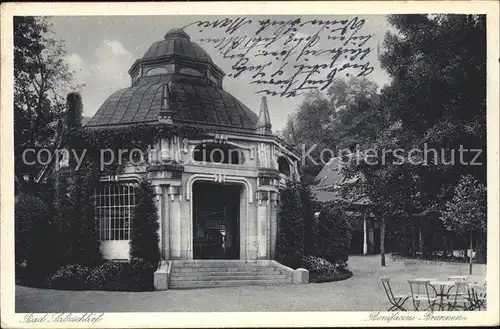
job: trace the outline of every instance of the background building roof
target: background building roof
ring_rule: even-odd
[[[346,180],[341,171],[342,169],[342,160],[339,156],[331,159],[322,169],[315,178],[316,185],[311,187],[311,190],[315,198],[318,202],[325,202],[339,200],[350,201],[343,198],[338,191],[338,188],[343,184],[348,184],[356,182],[359,178],[357,178]],[[360,206],[371,204],[369,198],[363,195],[362,195],[352,197],[351,200],[352,204]]]

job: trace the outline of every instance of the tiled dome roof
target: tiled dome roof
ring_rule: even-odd
[[[165,35],[164,40],[154,42],[144,54],[143,59],[150,59],[172,55],[175,55],[199,61],[213,63],[207,52],[200,47],[197,43],[191,41],[189,35],[181,29],[172,29]]]
[[[159,122],[166,110],[174,123],[199,124],[238,129],[257,129],[258,117],[255,113],[230,94],[222,89],[222,72],[211,60],[207,53],[196,44],[190,41],[190,37],[182,29],[174,29],[165,34],[165,40],[153,43],[142,59],[136,61],[131,70],[133,76],[138,76],[133,81],[132,86],[118,91],[107,98],[86,126],[90,127],[134,124]],[[139,66],[151,69],[148,65],[165,67],[171,65],[175,65],[175,69],[162,71],[156,75],[143,74]],[[200,69],[193,73],[189,71],[192,67]],[[220,74],[213,80],[212,74]]]
[[[168,107],[172,110],[175,122],[188,122],[218,126],[224,126],[234,128],[255,129],[258,118],[256,114],[229,93],[214,85],[193,78],[169,75],[165,76],[146,77],[132,87],[120,90],[110,96],[101,106],[92,119],[88,122],[87,127],[117,125],[152,122],[156,121],[161,109],[162,101],[162,90],[164,85],[169,85],[170,95],[168,101]]]

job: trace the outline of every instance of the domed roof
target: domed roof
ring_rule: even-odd
[[[142,59],[150,59],[173,55],[185,57],[194,60],[211,63],[213,62],[207,52],[201,48],[198,44],[192,41],[187,33],[181,29],[172,29],[166,33],[163,40],[155,42],[151,45],[144,55]]]
[[[113,94],[106,100],[88,123],[86,127],[99,126],[124,125],[153,122],[158,122],[158,116],[162,108],[163,86],[167,85],[169,90],[168,107],[173,113],[173,122],[178,123],[192,123],[216,126],[224,126],[229,128],[256,129],[258,118],[254,112],[230,94],[213,84],[207,83],[202,80],[183,76],[166,75],[160,76],[146,77],[132,87],[120,90]]]
[[[222,88],[222,81],[223,73],[211,60],[208,54],[199,46],[195,43],[190,41],[190,37],[181,29],[172,29],[165,36],[164,40],[156,42],[151,46],[142,59],[136,61],[129,72],[133,80],[132,86],[118,91],[108,97],[88,123],[86,127],[95,127],[149,123],[159,123],[167,111],[173,122],[179,124],[200,124],[235,129],[256,130],[258,125],[258,115]],[[167,65],[174,65],[176,69],[170,70],[166,69],[160,73],[151,74],[151,61],[153,66],[162,68]]]

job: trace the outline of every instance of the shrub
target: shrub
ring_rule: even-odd
[[[303,260],[303,267],[309,270],[310,278],[310,282],[318,283],[323,282],[328,282],[344,280],[351,277],[353,275],[351,271],[347,269],[347,264],[344,262],[335,263],[331,263],[323,258],[311,256],[306,256]]]
[[[314,217],[313,207],[313,203],[314,197],[308,184],[305,184],[303,178],[301,178],[301,182],[299,184],[299,191],[301,199],[302,215],[303,220],[304,224],[304,255],[311,255],[315,256],[319,255],[318,236],[318,227],[316,219]]]
[[[130,291],[150,291],[154,290],[154,271],[156,270],[157,266],[144,259],[140,258],[133,258],[130,263],[129,279],[130,287]]]
[[[122,272],[126,270],[125,269],[126,263],[114,262],[106,262],[92,269],[87,279],[91,286],[93,290],[110,290],[109,287],[111,285],[116,285],[112,281],[120,281],[123,276]]]
[[[91,272],[91,269],[88,267],[80,265],[66,265],[58,270],[56,273],[49,278],[48,286],[53,289],[72,290],[91,290],[91,285],[88,279]]]
[[[324,206],[319,216],[320,253],[323,258],[333,263],[342,262],[346,262],[348,259],[348,255],[350,247],[351,237],[351,228],[342,209],[340,209],[335,203],[331,203]]]
[[[61,265],[74,264],[80,264],[92,267],[96,266],[102,263],[103,259],[99,249],[99,241],[96,222],[95,223],[93,196],[94,189],[92,172],[87,167],[83,167],[77,172],[73,174],[67,171],[63,171],[59,172],[59,182],[57,186],[55,204],[57,227],[57,239],[60,246],[58,255]]]
[[[72,203],[73,206],[72,213],[73,241],[71,260],[79,264],[90,266],[95,266],[101,264],[103,260],[99,247],[100,247],[99,238],[94,213],[94,203],[93,199],[94,187],[92,173],[87,167],[81,169],[74,175],[75,181],[70,190],[71,191]]]
[[[143,180],[137,190],[137,203],[134,214],[134,218],[131,224],[131,229],[130,254],[132,258],[141,258],[152,264],[157,264],[160,259],[158,225],[157,209],[154,200],[154,192],[149,182]]]
[[[54,257],[47,257],[47,255],[54,255],[56,249],[53,237],[54,226],[52,220],[50,209],[46,203],[36,196],[22,193],[16,198],[15,207],[15,261],[17,270],[16,274],[26,273],[18,277],[22,281],[38,280],[52,273],[60,266],[55,262],[58,259]]]
[[[302,258],[304,254],[304,226],[300,192],[297,183],[289,181],[286,186],[281,192],[280,198],[281,200],[277,213],[278,223],[277,260],[284,264],[293,268],[296,264],[300,264]]]
[[[133,258],[130,263],[114,262],[107,262],[93,269],[89,275],[88,280],[90,283],[93,290],[124,291],[150,291],[154,289],[153,281],[153,277],[156,266],[143,259],[137,258]]]

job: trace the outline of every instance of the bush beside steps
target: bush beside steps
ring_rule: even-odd
[[[347,267],[347,263],[344,261],[330,262],[323,258],[312,256],[305,256],[301,259],[293,258],[279,260],[281,263],[294,269],[301,268],[306,268],[309,272],[309,279],[311,283],[317,283],[339,281],[347,279],[353,276],[353,274]]]
[[[66,290],[93,290],[116,291],[150,291],[154,290],[153,281],[153,276],[157,266],[140,258],[134,258],[129,262],[106,262],[93,268],[81,265],[67,265],[61,268],[47,280],[46,288]]]

